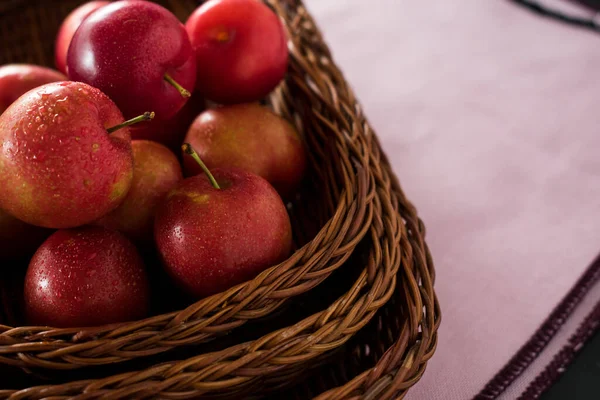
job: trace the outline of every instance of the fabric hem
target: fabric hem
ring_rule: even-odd
[[[600,256],[593,262],[529,340],[485,386],[480,393],[475,396],[473,400],[494,400],[507,389],[531,364],[539,355],[554,337],[558,331],[567,321],[574,310],[600,279]],[[569,362],[587,339],[592,336],[597,328],[594,324],[593,317],[597,314],[600,318],[600,302],[586,319],[566,346],[554,357],[560,357],[552,362],[546,369],[551,370],[554,364],[559,365],[560,361]],[[545,371],[539,377],[539,388],[547,389],[557,378],[550,381],[551,374],[543,375],[548,379],[544,380],[540,377]],[[594,323],[599,324],[600,320]],[[589,332],[593,328],[593,333]],[[565,352],[560,358],[563,351]]]

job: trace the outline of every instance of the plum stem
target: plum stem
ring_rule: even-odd
[[[187,154],[191,156],[200,166],[208,178],[210,182],[215,189],[221,189],[218,183],[208,168],[204,163],[196,152],[189,143],[184,143],[182,146],[182,150]]]
[[[182,97],[187,98],[191,97],[191,93],[180,85],[180,84],[173,79],[169,74],[165,73],[164,78],[165,80],[179,91]]]
[[[144,121],[152,120],[154,118],[155,114],[154,112],[146,112],[143,114],[138,116],[123,122],[123,123],[117,125],[107,129],[107,131],[109,134],[122,128],[128,126]]]

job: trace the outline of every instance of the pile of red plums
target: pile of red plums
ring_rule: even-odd
[[[307,164],[304,142],[291,124],[260,103],[283,80],[288,64],[287,36],[280,20],[268,6],[258,0],[213,0],[203,3],[183,25],[170,11],[148,0],[124,0],[112,2],[94,1],[75,9],[64,21],[56,38],[55,59],[59,72],[40,66],[19,64],[0,66],[0,259],[4,265],[15,259],[28,260],[23,293],[24,317],[29,325],[79,327],[130,321],[148,316],[151,297],[149,272],[140,254],[152,248],[175,288],[195,299],[213,295],[252,278],[265,269],[287,259],[292,249],[292,228],[285,203],[297,194]]]

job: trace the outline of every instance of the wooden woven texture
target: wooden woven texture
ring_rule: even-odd
[[[420,377],[435,348],[440,317],[439,309],[433,288],[434,270],[424,239],[424,228],[414,208],[404,196],[355,97],[332,60],[330,53],[312,19],[300,2],[269,0],[268,4],[282,17],[290,38],[290,70],[286,82],[277,89],[270,101],[274,109],[295,123],[307,141],[311,165],[311,176],[291,211],[297,243],[303,244],[288,260],[266,271],[254,280],[194,304],[186,309],[131,323],[90,329],[53,329],[45,327],[24,327],[0,326],[0,364],[37,369],[68,369],[119,362],[164,352],[177,347],[201,343],[242,326],[248,321],[271,314],[287,300],[307,292],[320,284],[336,284],[325,280],[360,248],[364,268],[352,287],[333,304],[324,304],[321,311],[291,326],[277,330],[257,340],[236,345],[220,351],[202,354],[184,361],[174,361],[112,377],[16,390],[0,390],[0,397],[23,398],[66,397],[85,392],[84,398],[192,398],[213,393],[236,398],[271,386],[282,390],[300,381],[317,365],[326,364],[378,313],[379,324],[391,339],[375,368],[366,369],[342,386],[333,389],[335,378],[320,389],[323,399],[351,398],[359,394],[385,399],[401,397]],[[55,3],[10,1],[0,8],[0,63],[27,62],[51,65],[53,36],[61,20],[79,1]],[[183,20],[198,4],[193,1],[159,1]],[[400,304],[396,313],[387,312],[390,327],[396,326],[395,335],[387,328],[382,307],[388,303]]]

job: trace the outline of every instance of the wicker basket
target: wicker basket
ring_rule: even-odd
[[[403,195],[376,138],[308,13],[298,0],[268,0],[268,4],[282,17],[290,38],[290,70],[286,80],[269,99],[273,108],[294,123],[306,138],[312,168],[300,194],[290,209],[298,249],[288,260],[265,271],[255,279],[182,309],[139,321],[90,329],[59,329],[0,325],[0,364],[59,380],[56,370],[79,369],[77,376],[88,374],[91,378],[46,386],[32,386],[20,391],[0,389],[0,395],[15,398],[67,397],[83,392],[86,398],[193,398],[200,395],[238,398],[270,390],[283,391],[295,386],[294,393],[322,393],[322,399],[346,399],[361,393],[384,399],[400,396],[419,379],[436,346],[440,314],[433,287],[434,270],[424,239],[424,228],[414,209]],[[61,19],[81,1],[71,0],[53,4],[12,0],[0,6],[0,64],[23,61],[50,66],[53,59],[53,39]],[[291,304],[329,292],[340,294],[334,299],[313,302],[314,312],[294,322],[282,317]],[[271,331],[249,341],[239,328],[270,316]],[[192,0],[158,1],[183,20],[199,3]],[[315,389],[301,386],[312,373],[333,377]],[[124,362],[125,373],[112,376],[96,366]],[[11,296],[3,296],[5,315],[18,315],[18,305],[4,301]],[[200,354],[184,360],[179,349]],[[340,283],[346,274],[352,278],[340,289]],[[365,337],[373,342],[367,347],[365,354]]]

